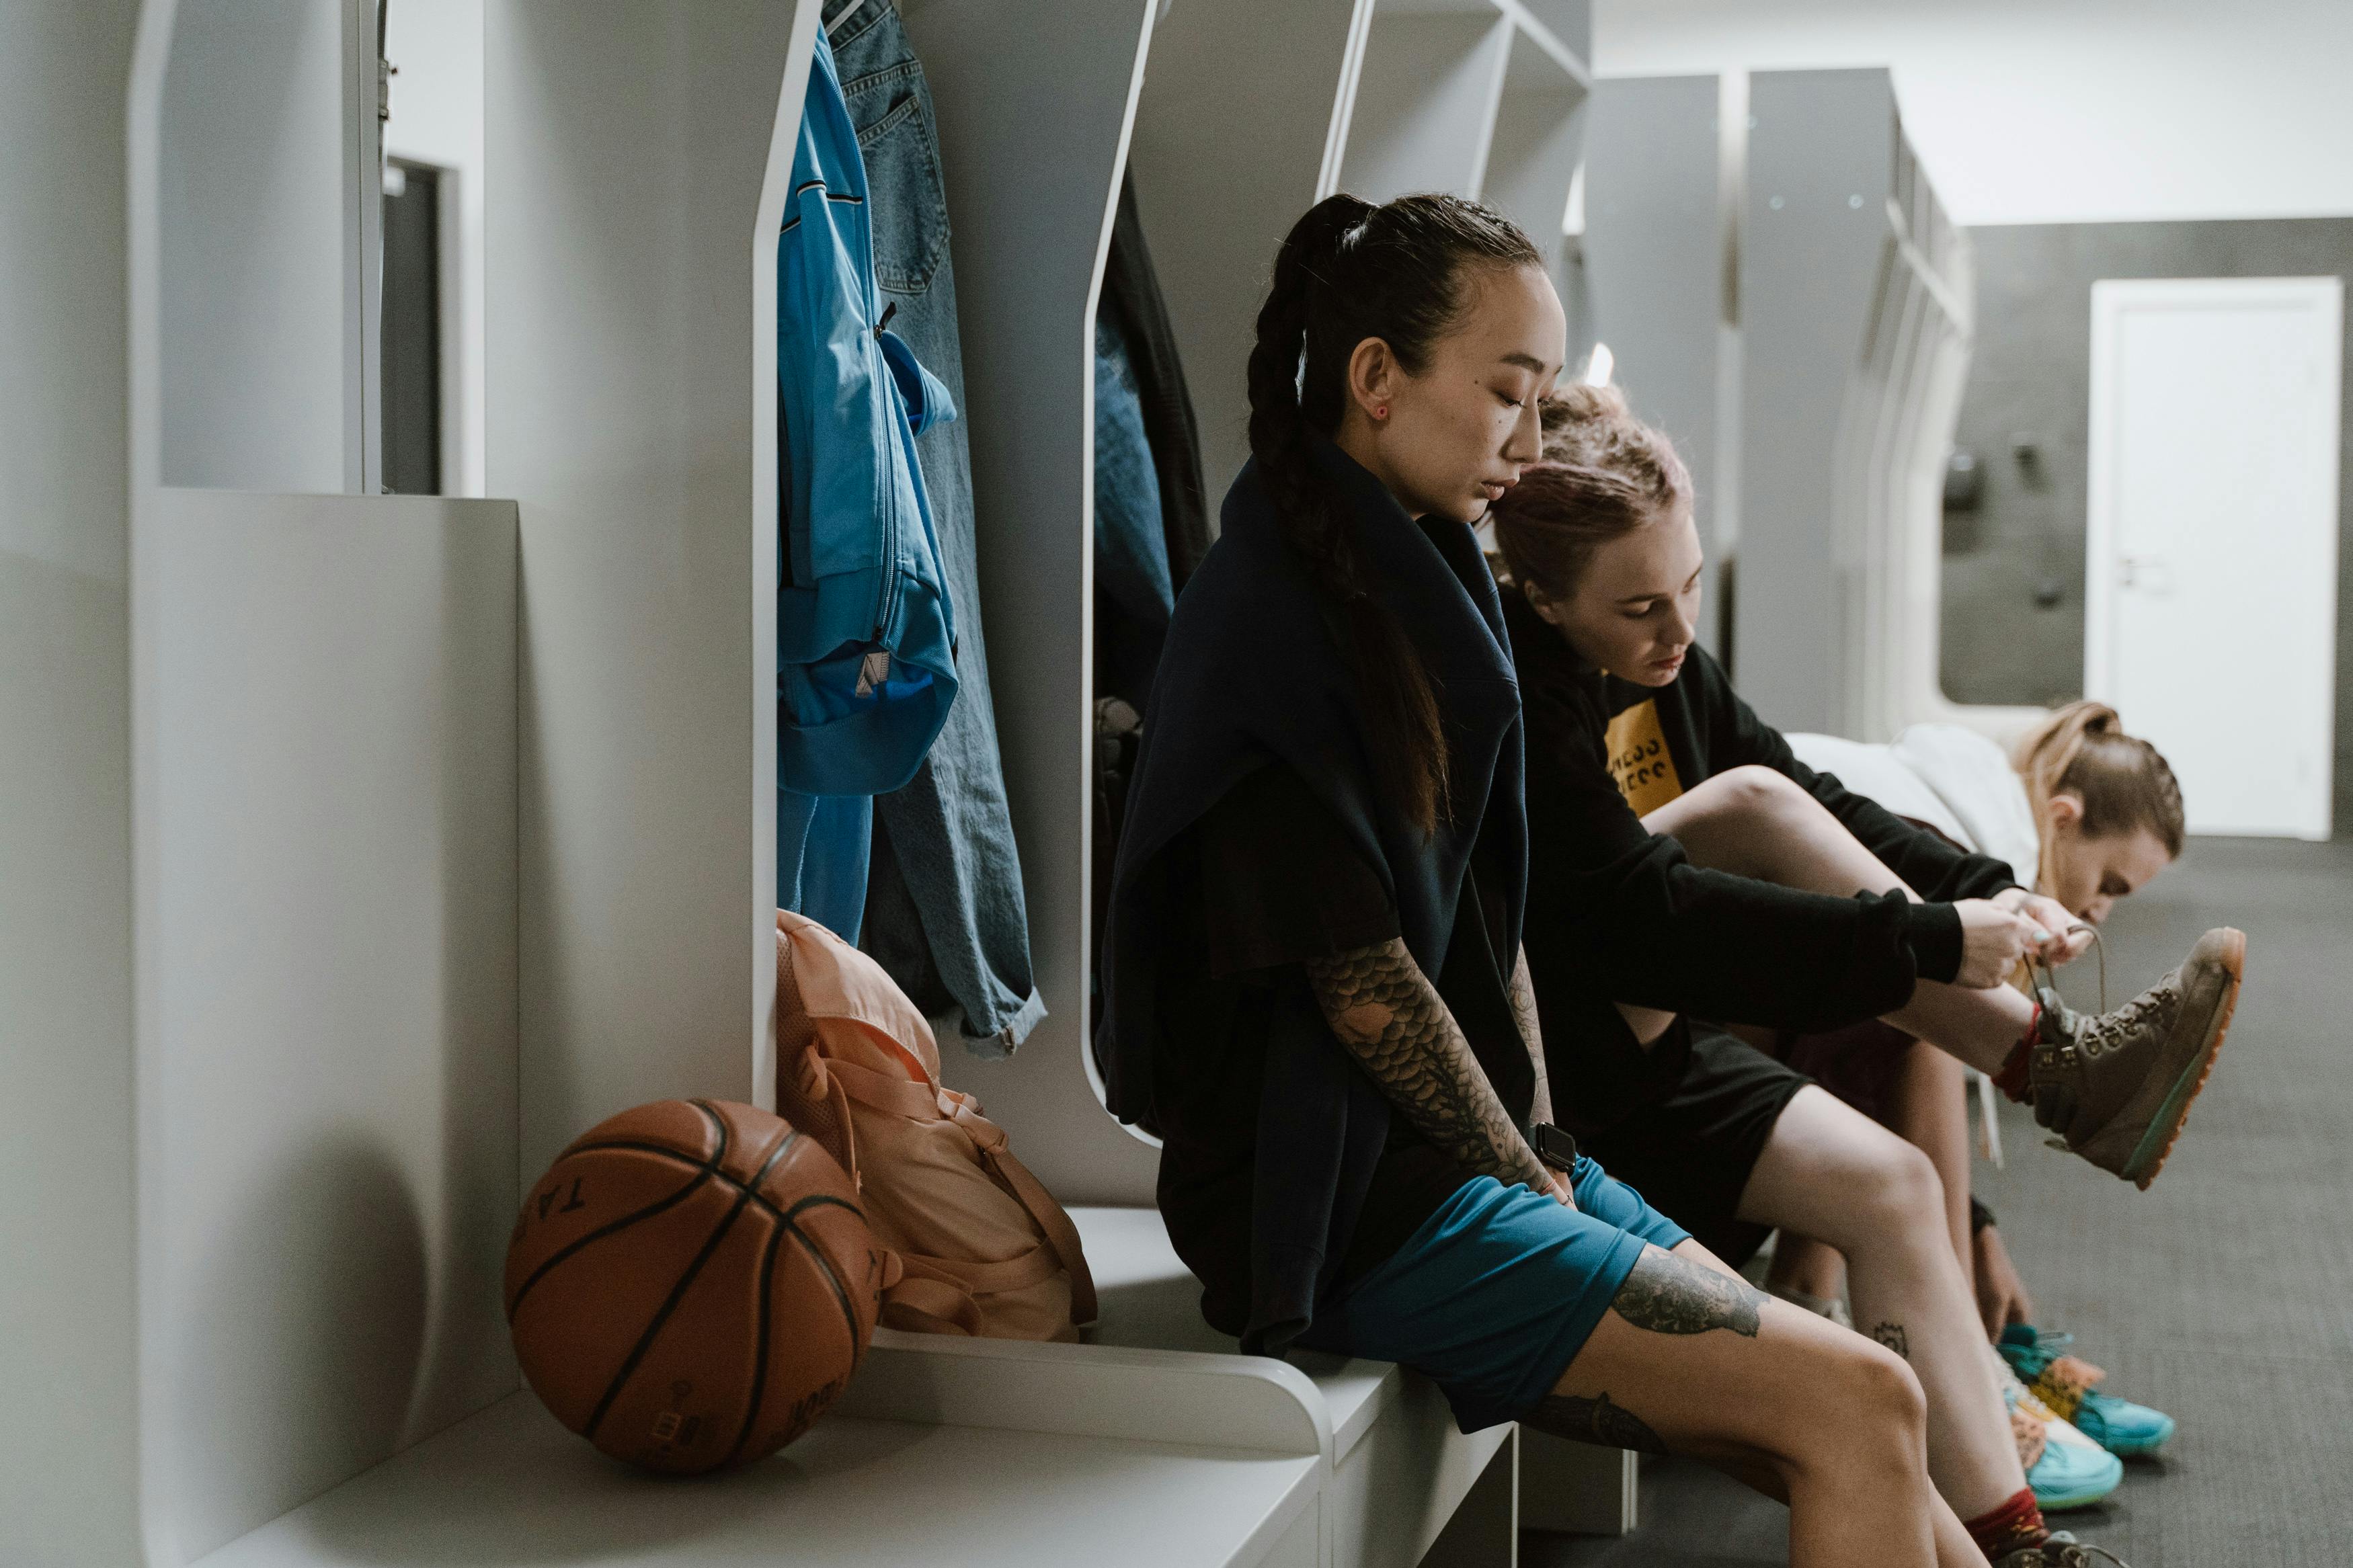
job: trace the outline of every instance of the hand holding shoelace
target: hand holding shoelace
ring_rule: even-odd
[[[2035,953],[2044,963],[2055,966],[2071,962],[2086,951],[2092,941],[2091,929],[2056,900],[2017,886],[1998,894],[1991,901],[1999,907],[2032,921],[2046,933]]]
[[[2049,938],[2044,927],[1989,900],[1965,900],[1954,906],[1962,921],[1963,958],[1954,983],[1967,988],[1984,989],[2001,984],[2022,962],[2038,953]]]

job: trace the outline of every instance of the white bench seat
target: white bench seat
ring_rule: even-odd
[[[600,1568],[740,1568],[780,1564],[1013,1568],[1117,1563],[1127,1568],[1193,1568],[1203,1563],[1313,1568],[1318,1457],[828,1416],[781,1455],[725,1477],[685,1480],[644,1475],[607,1459],[557,1424],[528,1392],[512,1395],[202,1559],[196,1568],[494,1568],[592,1563]]]

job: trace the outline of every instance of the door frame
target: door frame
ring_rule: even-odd
[[[2309,309],[2327,342],[2338,347],[2329,357],[2327,395],[2337,414],[2330,428],[2342,429],[2344,280],[2337,276],[2096,280],[2092,286],[2084,591],[2084,695],[2096,700],[2113,700],[2118,681],[2114,664],[2117,583],[2115,564],[2118,530],[2114,430],[2116,377],[2103,369],[2113,365],[2121,319],[2132,310],[2159,308],[2269,305]],[[2342,506],[2338,437],[2321,444],[2331,492],[2338,496],[2338,515],[2326,533],[2330,563],[2326,575],[2333,645],[2337,630],[2336,562]],[[2335,765],[2333,666],[2330,701],[2324,709],[2322,753],[2326,768]],[[2324,782],[2319,828],[2299,837],[2324,839],[2329,837],[2333,788]]]

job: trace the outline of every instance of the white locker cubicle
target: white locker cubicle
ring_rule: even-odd
[[[1635,413],[1666,427],[1694,471],[1713,594],[1730,577],[1720,644],[1746,696],[1776,725],[1883,742],[1915,721],[1958,721],[2002,740],[2031,720],[2033,710],[1954,704],[1937,679],[1943,477],[1970,354],[1974,299],[1968,238],[1950,223],[1905,139],[1890,75],[1881,68],[1611,80],[1597,91],[1588,165],[1586,258],[1597,321]]]
[[[1207,1331],[1152,1207],[1153,1152],[1104,1114],[1085,1069],[1093,309],[1124,164],[1132,157],[1219,493],[1244,455],[1241,360],[1277,240],[1310,201],[1347,183],[1376,197],[1430,184],[1489,197],[1556,245],[1588,86],[1577,0],[902,0],[935,101],[956,252],[985,612],[1045,1021],[1013,1061],[950,1063],[1084,1225],[1107,1307],[1094,1343],[1060,1347],[884,1335],[839,1409],[778,1459],[712,1486],[658,1482],[606,1466],[520,1392],[494,1291],[506,1228],[525,1183],[578,1131],[630,1104],[675,1094],[771,1100],[775,793],[776,379],[773,253],[821,0],[484,0],[487,500],[373,494],[374,34],[366,0],[144,0],[127,82],[129,676],[135,1100],[136,1485],[117,1498],[153,1568],[434,1563],[1067,1562],[1341,1565],[1513,1562],[1523,1489],[1513,1428],[1462,1436],[1430,1386],[1390,1365],[1248,1359]],[[1602,1495],[1606,1508],[1525,1516],[1622,1527],[1630,1460],[1546,1458],[1543,1496]],[[189,89],[228,65],[283,99],[222,103]],[[266,139],[332,120],[349,134],[273,161]],[[254,247],[274,213],[300,216],[301,258]],[[192,180],[244,205],[192,208]]]

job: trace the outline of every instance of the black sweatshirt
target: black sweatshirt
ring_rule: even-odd
[[[1578,1108],[1571,1125],[1607,1126],[1652,1091],[1665,1061],[1647,1062],[1627,1029],[1609,1030],[1601,1002],[1621,1002],[1728,1022],[1805,1031],[1834,1029],[1903,1006],[1920,979],[1952,981],[1961,965],[1962,929],[1953,900],[1990,897],[2015,883],[2006,864],[1957,850],[1799,762],[1783,738],[1736,695],[1721,666],[1695,645],[1675,681],[1663,688],[1646,688],[1606,674],[1586,662],[1512,590],[1503,595],[1524,701],[1531,866],[1524,938],[1546,1040],[1579,1039],[1577,1060],[1552,1072]],[[1757,763],[1786,775],[1811,795],[1927,903],[1891,895],[1839,899],[1694,867],[1674,839],[1648,833],[1640,817],[1717,773]]]

